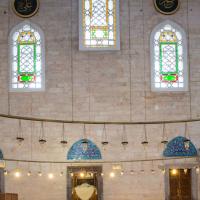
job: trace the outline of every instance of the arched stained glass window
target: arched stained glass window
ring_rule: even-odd
[[[79,37],[79,49],[82,50],[119,50],[120,46],[119,35],[119,0],[79,0],[79,22],[80,26]]]
[[[31,23],[26,21],[14,27],[10,34],[10,40],[11,68],[10,87],[11,91],[36,91],[44,89],[44,69],[45,65],[44,46],[44,40],[43,33],[40,28],[35,25]]]
[[[186,91],[188,88],[188,71],[187,54],[186,35],[184,31],[180,26],[173,22],[167,20],[155,27],[151,35],[151,56],[152,74],[151,83],[153,91]]]

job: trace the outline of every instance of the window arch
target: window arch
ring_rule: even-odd
[[[155,27],[151,34],[151,75],[151,85],[152,91],[188,91],[188,74],[187,51],[187,40],[185,32],[180,26],[175,23],[171,21],[167,20],[160,24]]]
[[[45,63],[44,36],[42,30],[38,26],[28,21],[19,24],[14,27],[10,33],[9,39],[10,49],[10,91],[37,91],[44,90],[45,86]]]
[[[120,42],[119,19],[119,0],[79,0],[79,50],[120,50]]]

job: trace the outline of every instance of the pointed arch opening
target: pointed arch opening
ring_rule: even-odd
[[[176,23],[169,20],[166,20],[158,25],[154,28],[151,34],[150,42],[151,50],[151,87],[152,91],[188,91],[188,72],[187,49],[187,40],[185,31]]]
[[[14,27],[11,31],[9,36],[10,54],[10,91],[14,91],[18,92],[22,91],[24,92],[37,91],[41,91],[45,89],[45,44],[43,31],[36,25],[28,21],[24,21]]]

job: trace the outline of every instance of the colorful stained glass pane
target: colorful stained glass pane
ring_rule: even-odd
[[[82,9],[81,18],[82,22],[81,24],[82,28],[82,32],[80,33],[82,36],[82,40],[80,41],[83,47],[90,48],[101,48],[116,47],[117,43],[117,31],[116,27],[117,21],[117,9],[116,11],[117,5],[117,0],[81,0],[82,2]]]
[[[154,66],[153,75],[153,87],[156,89],[166,89],[164,90],[180,88],[178,89],[184,88],[186,83],[185,82],[186,71],[187,66],[185,66],[184,57],[184,53],[185,49],[184,50],[183,45],[185,41],[183,41],[184,38],[181,31],[175,26],[173,24],[167,23],[166,23],[154,33],[153,38],[153,68]]]
[[[30,24],[23,24],[20,28],[13,33],[12,38],[12,46],[13,50],[12,57],[12,88],[15,89],[38,89],[42,88],[42,48],[41,44],[42,44],[40,33],[33,28]]]

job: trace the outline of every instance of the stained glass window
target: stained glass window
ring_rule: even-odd
[[[156,27],[152,33],[151,38],[151,49],[152,71],[152,90],[169,91],[183,91],[187,90],[188,84],[187,76],[188,71],[187,56],[187,52],[186,37],[185,33],[180,26],[170,21],[165,22],[160,24]]]
[[[113,50],[118,50],[120,45],[119,38],[119,0],[79,0],[80,2],[80,7],[79,5],[80,13],[79,17],[80,23],[80,28],[79,49],[82,50],[106,50],[104,49]]]
[[[42,31],[36,26],[27,22],[25,22],[18,25],[12,30],[10,35],[11,55],[11,79],[10,77],[11,85],[11,90],[22,91],[36,91],[44,89],[44,41]]]

